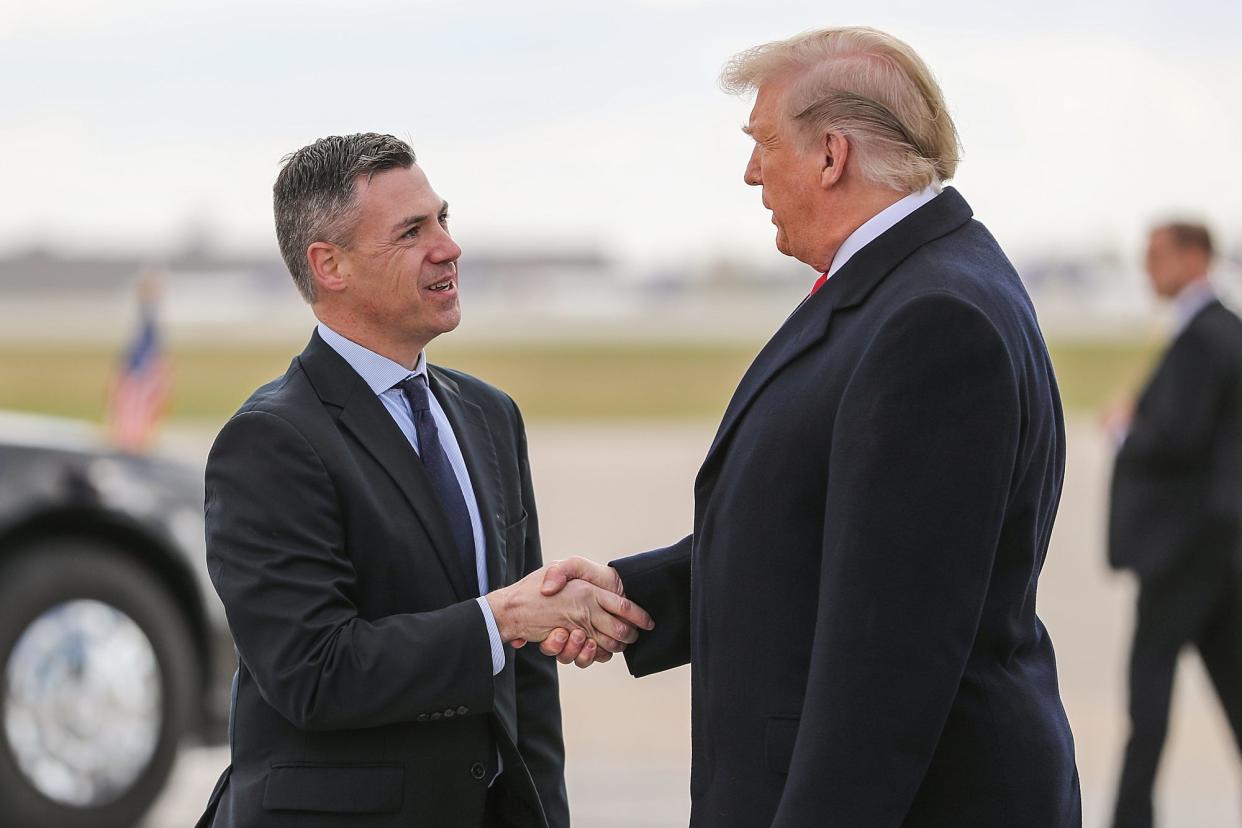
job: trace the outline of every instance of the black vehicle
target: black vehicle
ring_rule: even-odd
[[[162,790],[182,737],[216,743],[225,735],[234,656],[222,608],[208,580],[204,563],[202,470],[170,461],[123,455],[104,448],[89,426],[5,413],[0,416],[0,668],[4,673],[0,704],[0,825],[27,828],[118,828],[135,825]]]

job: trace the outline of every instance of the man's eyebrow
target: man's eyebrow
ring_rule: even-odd
[[[429,216],[425,215],[414,215],[402,219],[393,226],[392,231],[395,232],[420,224],[428,220]],[[448,202],[443,200],[438,215],[443,217],[448,211]]]

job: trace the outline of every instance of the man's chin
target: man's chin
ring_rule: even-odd
[[[461,319],[461,313],[460,306],[455,303],[451,310],[447,308],[440,318],[440,333],[448,333],[454,330],[460,325]]]
[[[430,318],[424,317],[420,326],[421,334],[425,336],[429,335],[432,339],[451,332],[459,326],[461,319],[461,315],[459,307],[455,305],[451,309],[446,307]]]
[[[791,256],[788,240],[787,236],[778,227],[775,240],[775,245],[778,251],[784,255]]]

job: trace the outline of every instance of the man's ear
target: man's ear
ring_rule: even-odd
[[[333,293],[345,289],[348,279],[348,268],[343,249],[329,242],[314,242],[307,248],[307,257],[311,272],[318,291]]]
[[[843,176],[850,149],[849,143],[842,133],[835,131],[825,133],[821,141],[819,149],[822,160],[821,173],[821,188],[828,189],[837,184]]]

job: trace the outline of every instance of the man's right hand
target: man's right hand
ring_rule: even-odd
[[[623,651],[625,645],[637,640],[637,629],[651,630],[654,625],[648,613],[621,594],[619,577],[608,567],[599,568],[612,572],[612,576],[588,569],[597,565],[582,558],[556,563],[532,573],[513,585],[494,591],[486,596],[503,640],[519,647],[528,641],[544,642],[540,649],[551,656],[567,648],[574,648],[579,656],[584,652],[609,654]]]
[[[575,556],[564,560],[553,562],[544,568],[545,574],[541,588],[542,593],[549,596],[557,594],[572,581],[584,581],[624,597],[624,589],[619,573],[612,567],[596,563],[587,559]],[[607,662],[617,650],[610,650],[596,646],[590,639],[576,631],[558,629],[540,643],[540,650],[546,655],[555,657],[563,664],[575,663],[582,669],[594,663]],[[649,631],[653,627],[641,627]]]

